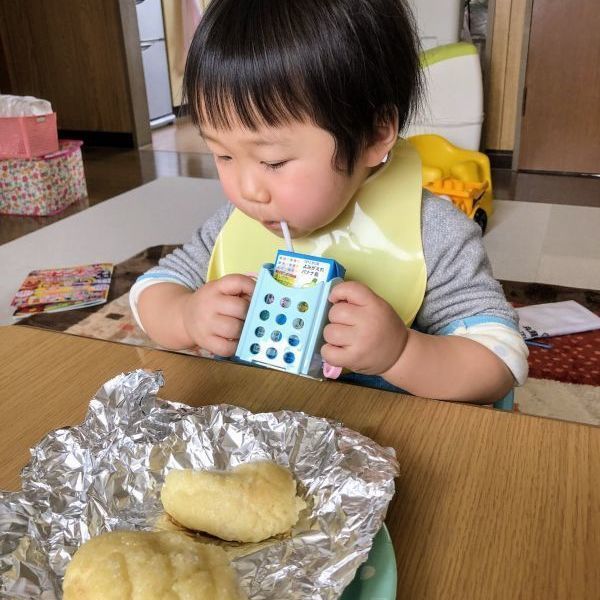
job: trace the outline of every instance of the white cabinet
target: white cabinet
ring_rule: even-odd
[[[463,0],[409,0],[409,4],[414,14],[422,47],[426,50],[438,46],[458,42],[462,25],[464,6]]]

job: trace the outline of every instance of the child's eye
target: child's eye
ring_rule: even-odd
[[[285,160],[284,161],[280,161],[273,163],[263,163],[267,169],[271,170],[275,170],[279,169],[285,165],[285,164],[289,161]]]
[[[223,155],[217,155],[217,159],[220,161],[227,162],[231,160],[231,156]]]

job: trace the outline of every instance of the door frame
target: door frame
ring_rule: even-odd
[[[517,104],[518,109],[516,113],[514,145],[512,156],[512,163],[511,167],[512,171],[518,171],[518,166],[521,138],[521,131],[523,112],[525,97],[525,87],[528,55],[533,9],[533,0],[526,0],[525,15],[525,20],[523,30],[523,34],[519,74]]]

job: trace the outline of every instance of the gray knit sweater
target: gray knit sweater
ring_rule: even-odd
[[[484,322],[489,318],[517,328],[516,313],[506,300],[501,286],[493,277],[489,261],[486,255],[479,226],[446,200],[424,191],[422,206],[422,240],[427,273],[427,284],[424,300],[415,320],[414,327],[429,334],[442,333],[457,322],[471,321]],[[192,289],[200,287],[205,281],[209,259],[217,237],[234,207],[228,204],[221,208],[198,229],[191,240],[160,261],[158,266],[151,269],[137,281],[141,282],[148,278],[176,281]]]

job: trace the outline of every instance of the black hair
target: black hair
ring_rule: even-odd
[[[195,33],[186,62],[183,90],[194,123],[201,127],[205,122],[216,128],[230,128],[235,119],[253,131],[260,125],[277,126],[296,121],[308,121],[327,131],[334,137],[336,146],[334,165],[351,173],[362,149],[373,139],[376,125],[397,118],[400,132],[418,106],[422,83],[418,52],[419,46],[412,14],[401,0],[212,0]]]

